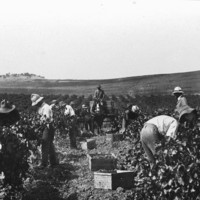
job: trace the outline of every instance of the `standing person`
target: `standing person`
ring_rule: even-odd
[[[94,93],[94,100],[96,100],[103,101],[105,96],[105,92],[104,91],[101,87],[101,85],[98,85],[97,88]]]
[[[184,123],[188,124],[190,128],[194,127],[195,124],[197,119],[197,113],[196,109],[189,107],[186,99],[183,95],[184,93],[181,88],[181,87],[178,86],[174,88],[173,95],[176,97],[177,101],[175,112],[175,115],[177,115],[179,119],[180,123]]]
[[[40,166],[40,168],[44,168],[47,167],[48,163],[48,157],[49,159],[51,168],[57,165],[58,163],[56,156],[55,150],[53,142],[54,138],[55,130],[52,124],[53,120],[53,113],[51,108],[46,102],[45,104],[44,98],[37,94],[32,94],[31,96],[32,106],[36,106],[37,107],[37,111],[40,116],[41,125],[42,131],[42,160]]]
[[[68,103],[65,107],[64,116],[65,114],[65,124],[69,130],[70,146],[71,149],[75,149],[77,148],[76,139],[77,134],[77,130],[76,121],[77,123],[75,112],[73,106],[74,106],[74,102],[72,100],[72,103],[71,101],[69,105]]]
[[[177,120],[175,118],[165,115],[159,115],[161,116],[157,116],[147,121],[144,125],[140,133],[140,137],[142,145],[143,148],[150,162],[151,168],[155,165],[155,160],[154,156],[156,152],[155,151],[155,146],[157,142],[162,142],[163,145],[165,141],[169,141],[172,137],[172,139],[176,139],[176,135],[178,128],[179,124]]]
[[[104,91],[101,87],[101,85],[98,85],[96,90],[95,90],[93,98],[94,102],[93,106],[92,107],[92,111],[94,111],[97,104],[98,102],[103,109],[104,109],[104,104],[105,92]]]
[[[120,131],[120,133],[124,133],[126,131],[127,127],[130,123],[131,120],[136,120],[139,116],[140,109],[139,108],[137,105],[134,105],[130,103],[128,103],[124,113],[124,115],[122,119],[122,127]]]
[[[90,134],[93,134],[93,119],[89,111],[89,108],[84,104],[83,103],[82,108],[80,112],[80,117],[82,122],[83,122],[85,130],[90,132]]]

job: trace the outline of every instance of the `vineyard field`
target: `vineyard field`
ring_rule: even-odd
[[[121,126],[123,112],[127,103],[131,102],[138,105],[141,111],[139,118],[131,122],[123,136],[122,140],[116,141],[108,140],[106,136],[107,132],[101,131],[99,135],[87,132],[86,134],[81,133],[78,123],[77,140],[77,149],[70,149],[68,128],[63,129],[62,118],[62,109],[58,109],[54,110],[54,120],[53,124],[56,130],[55,138],[54,142],[59,163],[55,168],[49,167],[42,169],[37,167],[41,159],[40,138],[41,133],[40,129],[41,124],[38,117],[36,116],[35,109],[31,106],[30,95],[20,94],[1,94],[0,99],[7,99],[13,102],[20,111],[21,119],[16,124],[6,128],[1,126],[0,144],[1,142],[0,157],[0,170],[4,172],[4,177],[2,176],[0,180],[1,191],[0,195],[6,199],[33,200],[130,200],[187,200],[200,199],[200,194],[199,190],[200,182],[200,153],[199,149],[200,141],[200,131],[198,125],[193,128],[179,127],[177,140],[168,142],[163,146],[159,143],[156,148],[156,156],[157,164],[155,170],[150,170],[149,163],[145,155],[140,142],[140,131],[144,123],[153,116],[157,116],[162,110],[162,114],[172,115],[177,101],[171,95],[161,96],[157,95],[132,97],[128,95],[111,96],[106,98],[112,100],[118,110],[117,123],[118,129],[111,130],[112,134],[117,134]],[[98,154],[115,155],[117,161],[116,170],[126,170],[134,172],[134,187],[130,189],[126,189],[119,187],[114,190],[96,189],[94,185],[94,172],[90,170],[88,155],[95,155]],[[73,100],[75,103],[75,110],[78,111],[83,103],[89,105],[92,96],[87,97],[76,95],[44,95],[47,104],[54,99],[68,103]],[[186,95],[188,103],[199,112],[200,98],[198,95]],[[97,148],[84,150],[81,147],[81,141],[85,141],[88,139],[95,139]],[[98,172],[106,172],[103,169]]]

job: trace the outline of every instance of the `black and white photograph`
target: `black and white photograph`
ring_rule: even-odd
[[[56,0],[8,0],[0,2],[0,199],[5,200],[200,200],[200,11],[200,0]]]

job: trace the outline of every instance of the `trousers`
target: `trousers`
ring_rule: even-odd
[[[49,161],[50,162],[50,166],[51,164],[52,166],[58,164],[57,158],[56,157],[55,148],[53,143],[54,137],[54,133],[55,131],[52,125],[49,125],[49,127],[45,127],[43,131],[42,140],[42,163],[40,163],[44,166],[47,166]]]
[[[155,125],[146,123],[142,129],[140,133],[140,138],[142,145],[143,148],[147,157],[150,162],[155,163],[155,157],[154,159],[155,152],[155,148],[156,144],[159,140],[159,133],[157,127]]]

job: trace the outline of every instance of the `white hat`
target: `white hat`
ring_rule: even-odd
[[[83,103],[82,108],[86,108],[88,107],[84,104]]]
[[[9,113],[15,109],[15,105],[12,105],[9,101],[5,100],[2,100],[0,104],[0,113]]]
[[[181,87],[178,86],[174,88],[173,94],[183,94],[184,93],[181,88]]]
[[[41,95],[36,94],[32,94],[31,96],[32,106],[34,106],[38,104],[44,97],[39,96]]]
[[[134,112],[135,113],[139,111],[139,107],[137,105],[133,105],[131,109],[133,113]]]

